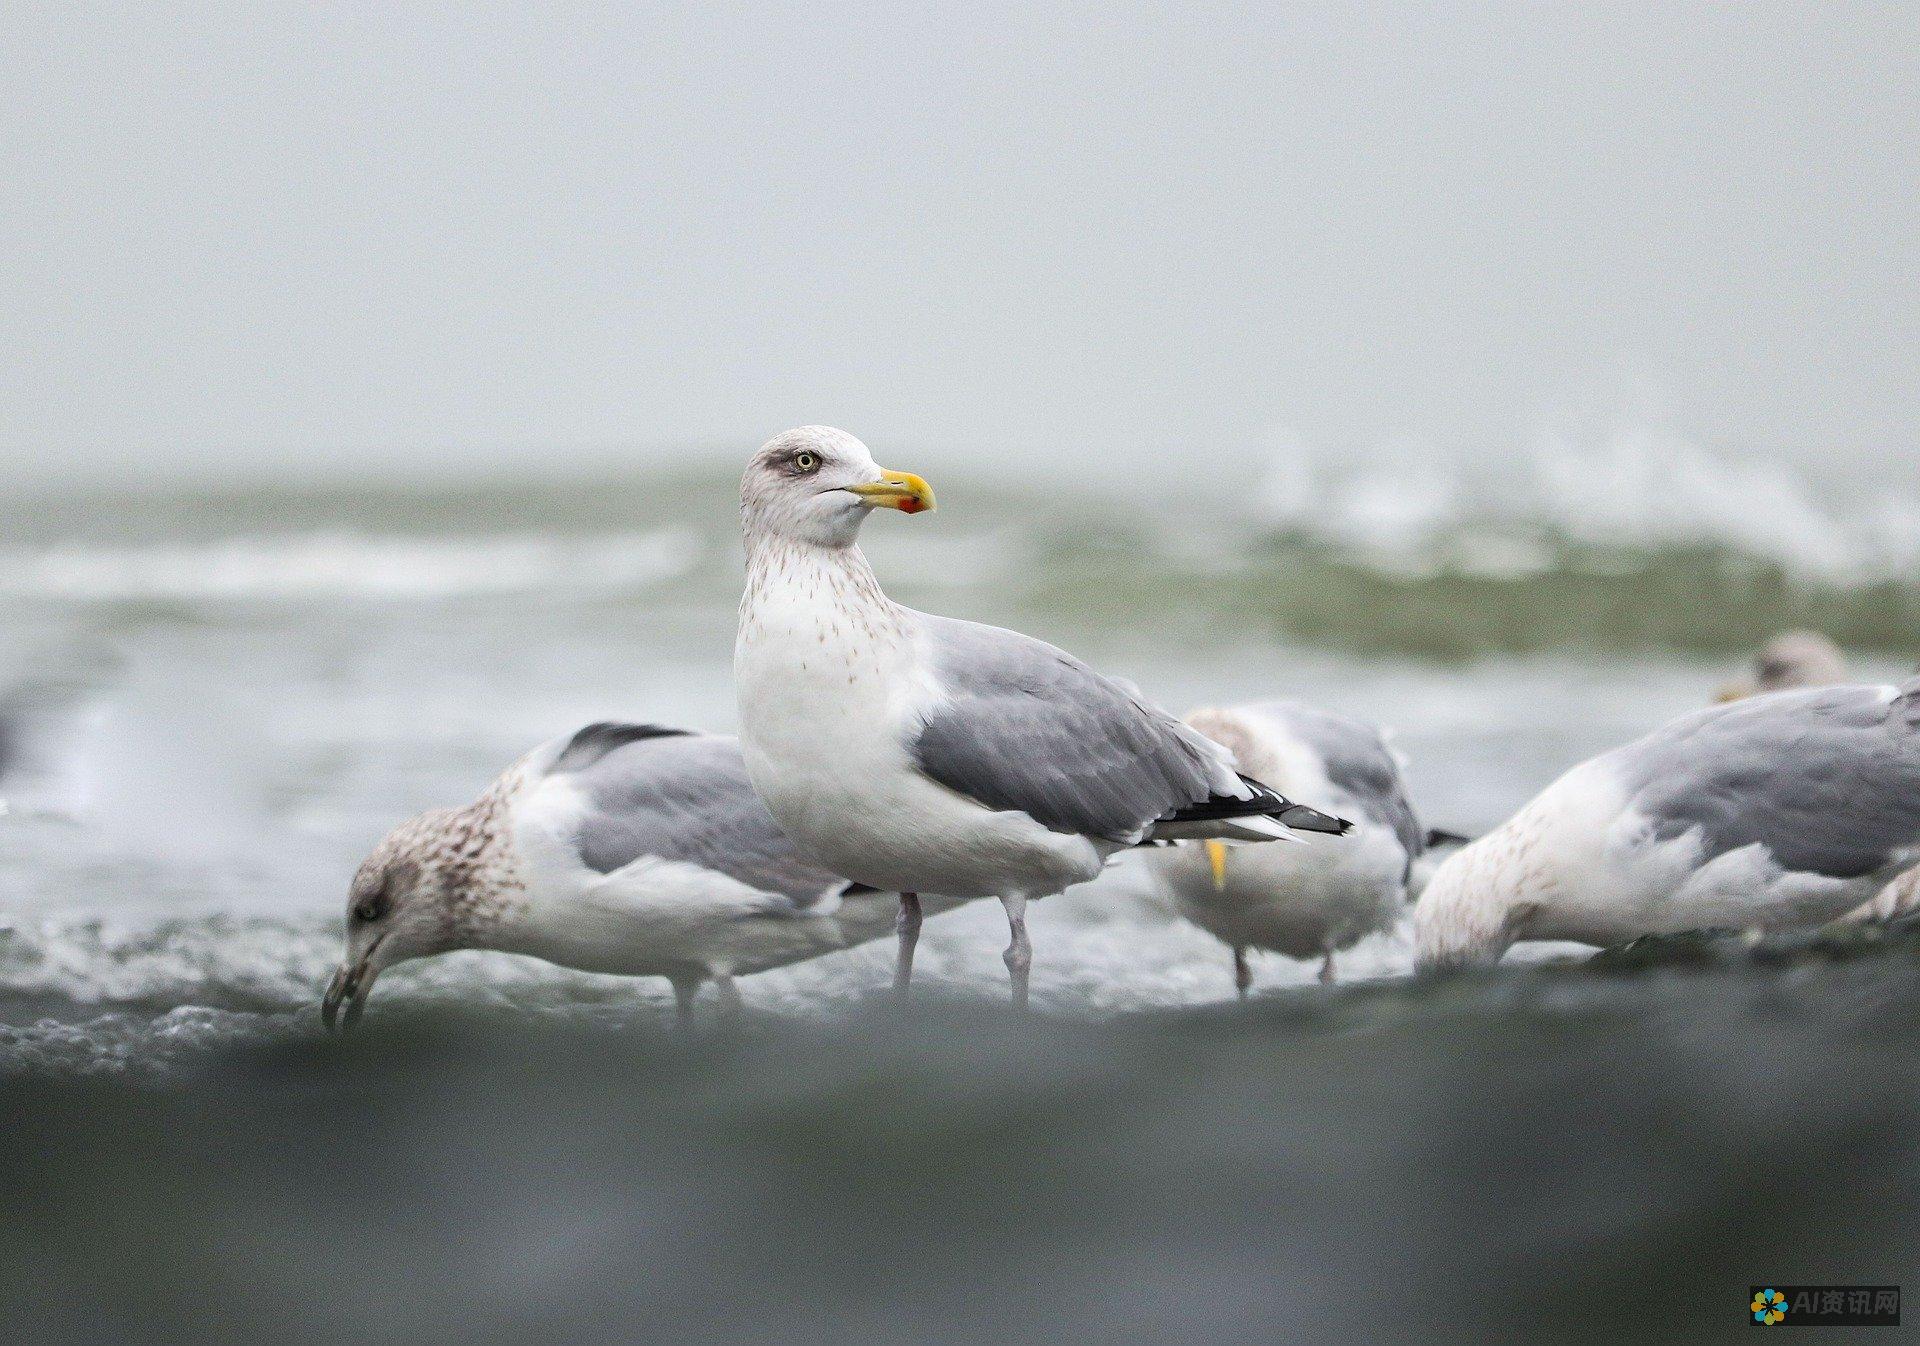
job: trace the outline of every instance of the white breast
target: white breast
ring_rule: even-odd
[[[1348,947],[1369,933],[1392,926],[1404,908],[1406,853],[1392,829],[1371,820],[1354,797],[1333,785],[1322,757],[1280,724],[1244,721],[1251,735],[1246,748],[1257,760],[1240,765],[1291,799],[1355,821],[1345,836],[1304,836],[1305,844],[1267,843],[1233,847],[1228,855],[1223,887],[1216,887],[1204,847],[1180,846],[1150,853],[1149,862],[1162,878],[1183,915],[1227,943],[1274,950],[1291,957],[1305,958]]]
[[[885,600],[855,548],[833,552],[792,550],[754,556],[734,654],[743,752],[755,789],[796,845],[833,870],[877,888],[965,896],[1050,893],[1098,874],[1109,848],[1049,831],[1022,814],[990,811],[928,779],[914,767],[907,744],[924,706],[942,694],[920,656],[915,615]]]
[[[1291,957],[1305,958],[1348,947],[1367,934],[1393,926],[1404,905],[1405,852],[1389,829],[1374,823],[1358,822],[1345,837],[1312,836],[1302,845],[1275,842],[1232,847],[1227,859],[1224,887],[1215,888],[1210,863],[1202,846],[1185,845],[1153,853],[1150,862],[1166,884],[1183,915],[1227,943],[1274,950]]]

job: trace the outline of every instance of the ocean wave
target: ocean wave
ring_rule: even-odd
[[[1630,565],[1634,556],[1681,550],[1711,551],[1777,569],[1793,580],[1846,587],[1913,580],[1920,571],[1920,494],[1887,481],[1828,481],[1785,461],[1719,451],[1662,428],[1623,422],[1594,435],[1561,430],[1542,433],[1519,454],[1450,454],[1421,440],[1390,441],[1362,454],[1340,455],[1289,434],[1279,435],[1253,504],[1253,518],[1267,533],[1318,541],[1382,572],[1409,577],[1452,573],[1517,579],[1575,565]]]
[[[1624,422],[1594,434],[1555,430],[1515,454],[1445,453],[1412,439],[1345,456],[1282,436],[1255,491],[1235,503],[1182,504],[1178,497],[1085,499],[1070,514],[1016,488],[979,492],[992,506],[939,523],[870,529],[871,559],[901,601],[1077,640],[1088,630],[1125,629],[1177,644],[1259,635],[1375,653],[1457,658],[1488,652],[1586,648],[1741,652],[1783,628],[1818,626],[1847,646],[1909,659],[1920,619],[1920,488],[1888,481],[1830,479],[1810,468],[1713,451],[1681,436]],[[717,627],[731,622],[741,569],[727,481],[657,481],[557,494],[534,483],[499,483],[468,496],[422,499],[371,492],[347,505],[299,496],[191,500],[154,519],[105,504],[86,529],[58,518],[41,543],[0,549],[0,599],[37,612],[66,608],[77,625],[153,617],[188,620],[249,603],[312,607],[491,599],[494,618],[518,624],[536,601],[672,602]],[[363,520],[364,532],[325,525],[279,534],[205,532],[258,518]],[[523,527],[489,532],[503,518]]]
[[[708,544],[700,531],[680,525],[647,530],[584,535],[540,533],[446,536],[368,535],[345,532],[236,536],[195,541],[98,545],[77,541],[0,553],[0,595],[85,601],[313,598],[414,599],[538,592],[551,589],[621,591],[642,588],[684,576],[697,566]]]
[[[156,1016],[118,1011],[77,1019],[46,1016],[25,1024],[0,1024],[0,1073],[48,1076],[115,1076],[164,1077],[183,1064],[223,1047],[298,1035],[291,1016],[228,1011],[192,1005],[176,1007]]]
[[[170,1007],[185,1004],[224,1010],[262,1013],[286,1010],[314,998],[328,967],[339,957],[339,938],[323,922],[218,914],[148,920],[57,916],[19,919],[0,929],[0,1000],[107,1009]]]
[[[164,1031],[183,1044],[267,1035],[319,1033],[319,994],[343,953],[338,918],[321,912],[275,915],[217,913],[104,916],[70,913],[18,918],[0,929],[0,1073],[92,1050],[106,1070]],[[1220,946],[1209,936],[1139,902],[1131,885],[1052,899],[1042,914],[1049,957],[1035,970],[1034,1003],[1053,1013],[1087,1019],[1224,1000],[1232,994]],[[467,951],[409,962],[381,976],[368,1019],[436,1014],[496,1015],[611,1028],[672,1021],[671,990],[661,978],[595,975],[507,954]],[[743,999],[751,1012],[794,1021],[833,1020],[889,992],[893,955],[889,937],[742,979]],[[920,947],[918,981],[929,998],[998,1004],[1004,999],[1004,921],[994,903],[975,903],[931,920]],[[1351,982],[1402,975],[1411,967],[1411,943],[1404,930],[1370,938],[1345,956],[1342,973]],[[1308,985],[1315,966],[1275,957],[1262,966],[1263,986]]]

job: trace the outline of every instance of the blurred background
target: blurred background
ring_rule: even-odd
[[[386,829],[413,811],[467,801],[523,750],[598,717],[730,728],[738,466],[788,425],[834,423],[939,488],[939,514],[872,523],[868,548],[892,593],[916,605],[1029,630],[1134,680],[1169,708],[1290,693],[1392,729],[1426,822],[1471,833],[1494,824],[1570,764],[1703,702],[1775,630],[1817,626],[1846,646],[1860,677],[1900,677],[1920,655],[1920,83],[1920,13],[1910,6],[1168,5],[98,5],[23,2],[0,30],[0,348],[0,1072],[141,1075],[237,1042],[309,1035],[352,867]],[[1036,1002],[1080,1019],[1230,998],[1224,951],[1157,912],[1126,871],[1039,909]],[[394,973],[374,1007],[493,1005],[571,1025],[652,1017],[664,990],[467,955]],[[889,956],[868,948],[750,981],[749,1005],[790,1021],[863,1002]],[[929,924],[921,968],[932,993],[999,998],[998,918],[973,908]],[[1352,1170],[1317,1131],[1293,1140],[1387,1201],[1433,1138],[1480,1121],[1441,1110]],[[1353,1023],[1267,1019],[1256,1033],[1335,1081]],[[1825,1122],[1807,1113],[1748,1116],[1737,1153],[1776,1158]],[[1166,1043],[1065,1038],[1059,1054],[1202,1053],[1203,1031]],[[1404,937],[1371,940],[1342,964],[1358,980],[1407,969]],[[1848,1019],[1784,1045],[1877,1056]],[[1646,1050],[1662,1051],[1698,1001],[1656,1005]],[[1732,1054],[1749,1025],[1736,1013],[1686,1041]],[[1906,1097],[1859,1103],[1873,1135],[1904,1125]],[[1674,1108],[1734,1107],[1738,1081],[1708,1081]],[[762,1066],[712,1062],[723,1099]],[[1262,985],[1303,983],[1313,970],[1269,959]],[[1511,1006],[1493,991],[1474,1011],[1497,1037]],[[1624,1083],[1644,1065],[1631,1043],[1609,1059]],[[1539,1081],[1512,1106],[1557,1108]],[[1414,1029],[1412,1053],[1459,1050]],[[1528,1069],[1494,1054],[1489,1081]]]
[[[524,748],[595,716],[728,727],[737,467],[765,437],[795,423],[836,423],[940,487],[940,516],[868,530],[885,580],[911,602],[1029,629],[1133,677],[1168,705],[1297,691],[1395,728],[1434,822],[1487,826],[1573,760],[1697,702],[1773,630],[1820,626],[1880,675],[1911,664],[1920,617],[1920,384],[1911,375],[1920,311],[1920,94],[1909,75],[1920,22],[1906,6],[1766,4],[1644,12],[1496,4],[1444,15],[1410,7],[761,6],[727,15],[674,6],[27,6],[8,23],[0,310],[0,650],[16,821],[0,844],[17,903],[119,909],[149,898],[331,909],[350,863],[397,816],[467,798]]]

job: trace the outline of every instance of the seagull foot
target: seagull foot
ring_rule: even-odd
[[[914,956],[922,921],[922,908],[917,894],[902,892],[896,922],[896,932],[898,944],[893,989],[896,998],[903,1003],[909,999]]]
[[[1027,932],[1025,918],[1026,897],[1002,897],[1002,902],[1009,920],[1011,942],[1003,954],[1003,961],[1009,972],[1013,1008],[1018,1012],[1026,1012],[1029,1004],[1029,976],[1032,960],[1031,944]]]

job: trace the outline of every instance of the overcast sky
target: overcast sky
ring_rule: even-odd
[[[1071,470],[1113,456],[1143,464],[1241,453],[1283,427],[1312,441],[1359,445],[1408,433],[1463,446],[1512,441],[1557,403],[1631,374],[1688,433],[1752,450],[1912,457],[1920,447],[1920,7],[1911,4],[1031,5],[795,6],[13,3],[1,28],[0,462],[26,483],[54,473],[397,471],[638,459],[690,442],[737,452],[798,421],[832,421],[881,446]]]

